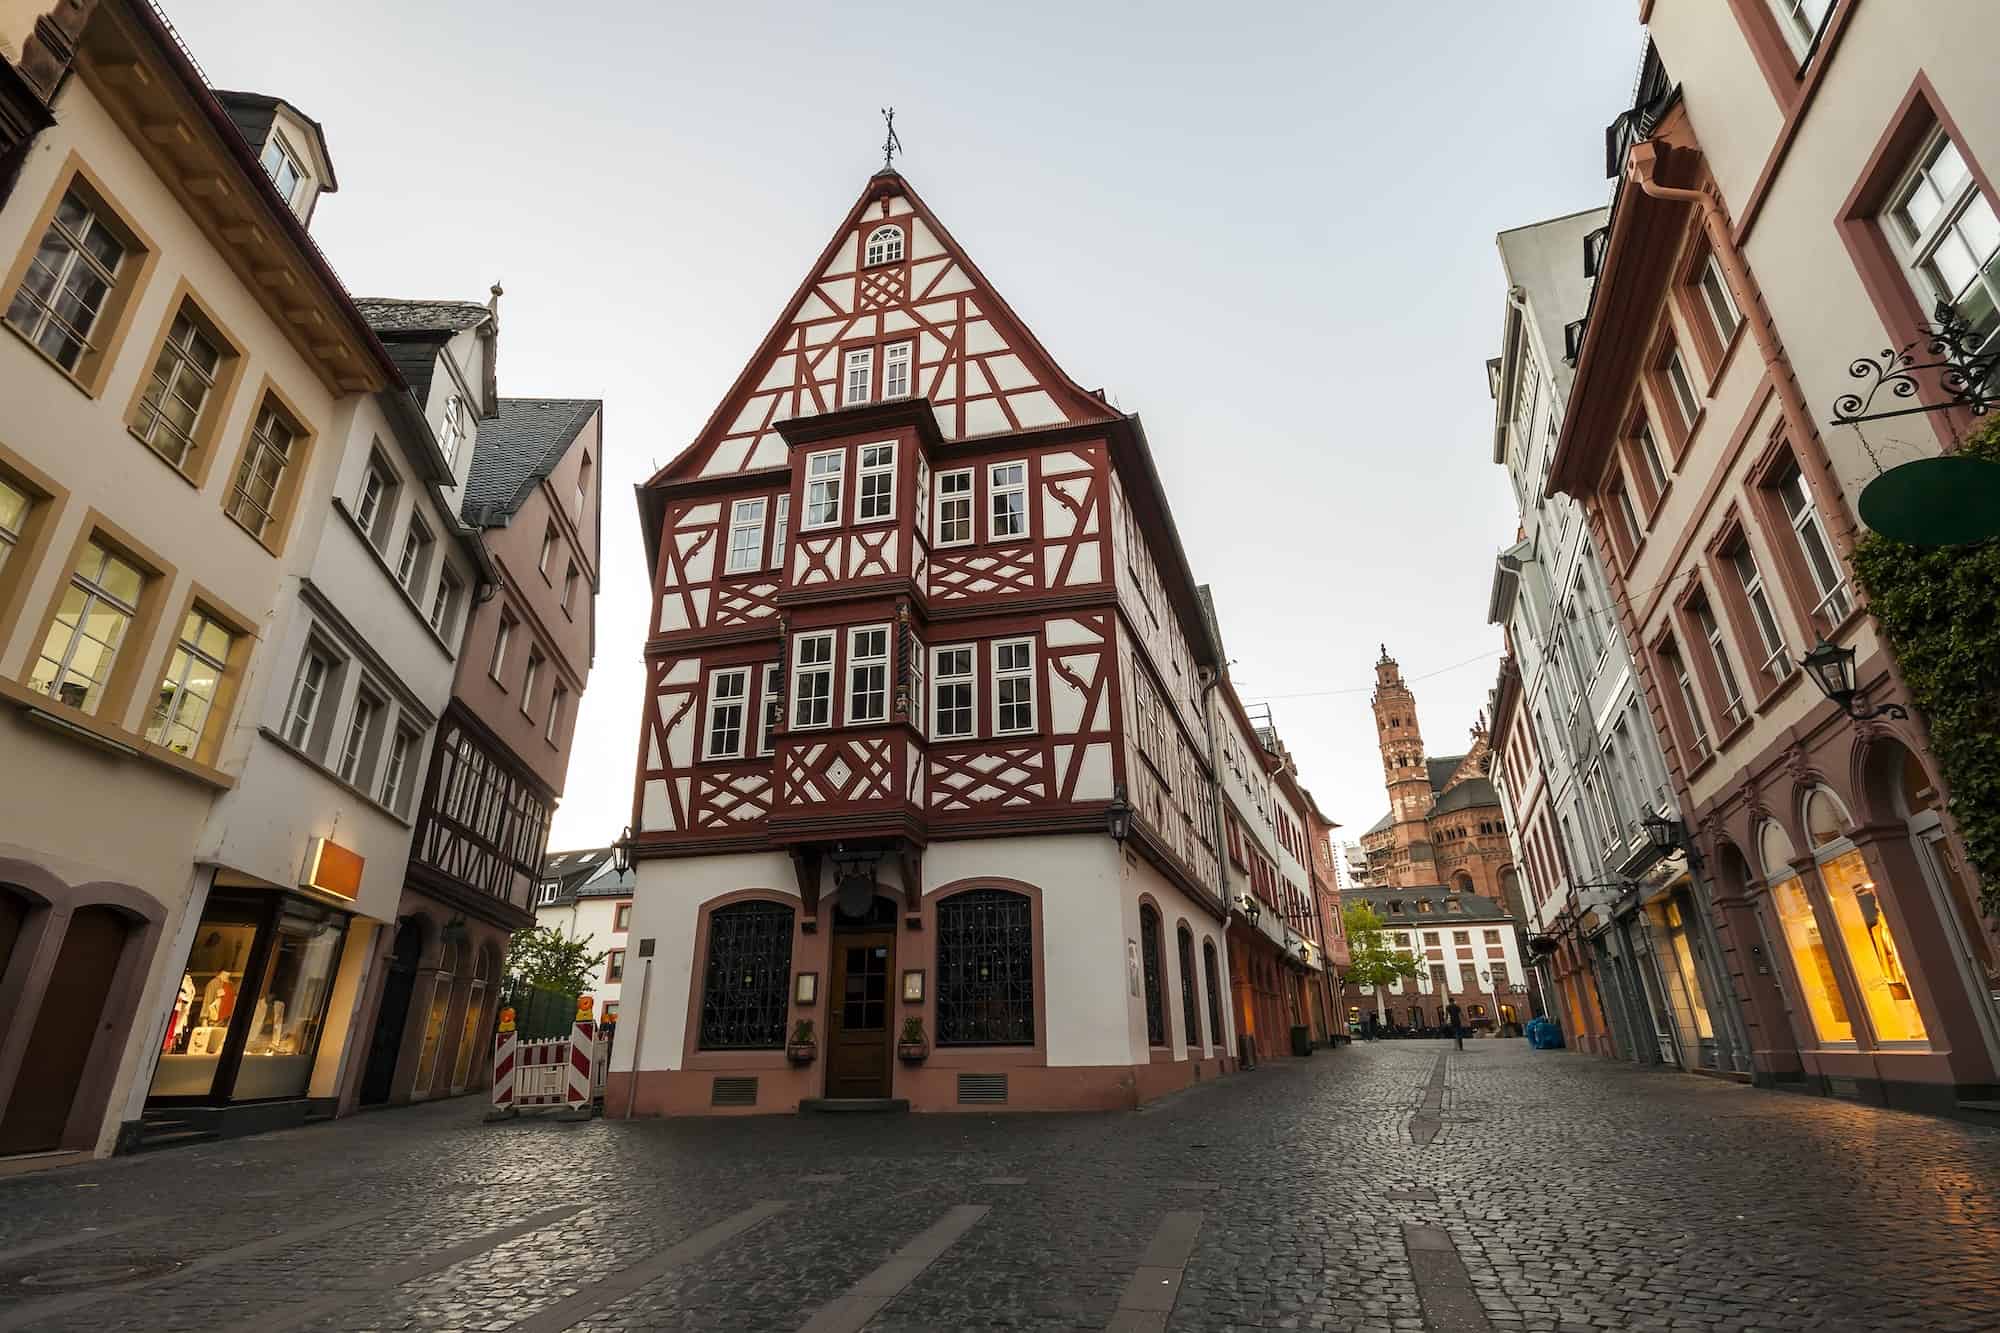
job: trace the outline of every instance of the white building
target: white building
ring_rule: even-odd
[[[604,954],[593,967],[585,992],[594,997],[600,1023],[619,1022],[622,987],[631,953],[629,933],[636,876],[629,867],[621,873],[612,863],[611,848],[550,853],[544,863],[544,879],[535,905],[535,925],[588,941],[592,952]]]

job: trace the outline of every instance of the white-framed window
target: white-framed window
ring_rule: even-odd
[[[1745,540],[1739,540],[1727,557],[1749,609],[1765,654],[1763,668],[1772,678],[1781,680],[1789,676],[1793,667],[1769,594],[1754,556]]]
[[[370,734],[381,707],[380,701],[366,690],[358,692],[351,714],[338,766],[339,777],[345,782],[354,783],[362,776],[360,770]]]
[[[1689,672],[1688,664],[1683,654],[1676,653],[1672,655],[1671,664],[1683,708],[1687,715],[1693,733],[1694,745],[1697,760],[1708,757],[1710,745],[1703,714]]]
[[[399,563],[398,582],[413,594],[426,571],[434,538],[420,516],[413,515]]]
[[[1028,529],[1026,498],[1027,464],[1022,461],[990,464],[988,469],[989,519],[989,540],[1024,537]]]
[[[745,737],[749,668],[738,667],[713,671],[710,677],[705,757],[711,759],[742,757]]]
[[[571,611],[580,572],[574,561],[568,561],[562,583],[561,602],[561,609],[567,612]]]
[[[2000,322],[2000,266],[1993,263],[2000,246],[2000,221],[1950,136],[1940,128],[1924,143],[1892,199],[1886,227],[1927,311],[1938,302],[1949,303],[1983,342]]]
[[[937,511],[936,544],[941,547],[968,544],[973,540],[974,473],[972,469],[958,469],[939,473],[937,477]]]
[[[592,461],[586,453],[580,460],[574,497],[574,518],[580,524],[588,501],[592,471]]]
[[[1521,351],[1514,398],[1514,414],[1516,422],[1527,423],[1538,392],[1539,368],[1523,343]]]
[[[932,739],[939,740],[970,738],[976,734],[976,648],[971,645],[939,646],[934,650],[933,665],[934,706],[932,712]]]
[[[1795,57],[1801,62],[1813,51],[1836,0],[1768,0],[1779,22],[1782,32]]]
[[[185,466],[196,445],[195,433],[219,366],[221,356],[215,343],[184,308],[176,315],[147,382],[133,428],[142,440],[178,468]]]
[[[448,637],[454,620],[458,600],[462,587],[461,581],[448,566],[441,571],[439,581],[434,594],[429,620],[431,628],[442,637]]]
[[[454,394],[447,396],[439,438],[441,450],[456,471],[458,451],[465,437],[463,400],[459,395]]]
[[[558,682],[552,689],[551,698],[544,728],[544,738],[551,744],[559,744],[558,737],[569,696],[569,689],[565,684]]]
[[[873,348],[848,350],[844,355],[842,406],[851,406],[869,403],[871,396],[873,357]]]
[[[411,774],[411,764],[418,738],[416,733],[407,728],[399,727],[392,740],[385,768],[380,797],[382,804],[400,813],[403,809],[407,784]]]
[[[1705,258],[1696,283],[1704,307],[1717,332],[1720,343],[1726,346],[1741,323],[1741,316],[1718,258],[1712,253]]]
[[[883,225],[871,232],[865,243],[864,263],[869,266],[902,260],[904,253],[904,234],[900,227],[892,225]]]
[[[771,714],[778,687],[778,666],[774,663],[765,663],[760,670],[760,691],[758,699],[756,754],[760,756],[767,756],[775,752],[770,733]]]
[[[514,629],[517,623],[511,613],[503,611],[497,628],[494,646],[489,666],[489,675],[496,680],[501,680],[504,671]]]
[[[766,502],[763,497],[739,499],[732,504],[724,573],[733,574],[758,570],[762,563]]]
[[[770,568],[783,570],[788,548],[790,505],[789,493],[777,497],[775,502],[770,555]]]
[[[224,511],[260,540],[273,524],[294,447],[300,433],[274,404],[267,403],[258,414],[249,445],[245,450]]]
[[[1660,450],[1649,421],[1640,417],[1633,438],[1644,464],[1655,495],[1663,493],[1666,488],[1668,474]]]
[[[539,675],[545,660],[538,648],[531,647],[528,654],[523,680],[520,707],[524,714],[529,713]]]
[[[551,520],[546,526],[538,557],[538,571],[547,578],[554,553],[557,547],[559,535],[556,525]]]
[[[366,468],[363,483],[355,506],[355,519],[361,528],[378,547],[386,534],[389,502],[397,485],[386,467],[377,460],[371,459]]]
[[[923,642],[911,634],[904,651],[903,659],[908,665],[908,684],[906,702],[908,721],[920,736],[925,734],[928,707],[927,684],[927,655]]]
[[[1620,485],[1615,488],[1614,499],[1618,516],[1628,543],[1635,551],[1643,539],[1643,530],[1627,486]]]
[[[184,756],[193,754],[198,746],[216,694],[225,673],[233,638],[230,631],[197,606],[186,616],[146,730],[146,739]]]
[[[1775,484],[1819,598],[1813,610],[1830,624],[1836,624],[1845,619],[1851,607],[1845,576],[1830,543],[1802,472],[1795,463],[1787,466]]]
[[[289,700],[283,734],[289,744],[304,749],[310,741],[314,723],[334,664],[330,656],[316,648],[309,648],[299,667]]]
[[[791,729],[825,728],[831,724],[831,693],[832,689],[834,636],[831,631],[795,635],[793,639],[792,712]]]
[[[884,350],[883,379],[882,397],[886,400],[898,399],[908,396],[911,390],[911,375],[913,344],[908,341],[887,346]]]
[[[116,286],[118,273],[127,255],[127,245],[99,220],[95,207],[73,188],[65,194],[4,317],[64,370],[74,372],[92,345],[90,340],[103,307]]]
[[[996,640],[992,646],[994,686],[995,733],[1004,735],[1031,732],[1035,729],[1034,646],[1032,639]]]
[[[1700,403],[1677,346],[1669,352],[1663,368],[1664,378],[1675,401],[1676,408],[1680,414],[1683,429],[1690,429],[1699,413]]]
[[[847,666],[849,682],[846,722],[852,724],[886,721],[888,710],[888,690],[889,630],[887,626],[855,627],[849,631]]]
[[[260,163],[273,183],[279,195],[288,207],[295,206],[305,178],[305,172],[297,156],[279,131],[272,129],[260,157]]]
[[[92,539],[72,574],[29,681],[32,689],[94,716],[124,639],[134,619],[146,578],[139,570]]]
[[[837,525],[840,520],[845,451],[833,450],[809,454],[806,461],[806,481],[804,513],[801,530],[811,530]]]
[[[29,495],[0,476],[0,570],[4,568],[10,556],[19,544],[31,502]]]
[[[864,444],[859,447],[857,459],[857,486],[855,512],[856,524],[894,518],[895,444],[891,443]]]

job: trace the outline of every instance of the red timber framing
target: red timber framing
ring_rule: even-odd
[[[1140,424],[1067,378],[897,174],[876,175],[702,433],[637,493],[654,591],[634,798],[632,853],[639,858],[782,849],[792,854],[814,920],[821,858],[838,842],[901,858],[907,884],[920,883],[922,850],[935,839],[1105,831],[1107,808],[1125,791],[1136,813],[1130,845],[1218,912],[1210,818],[1178,798],[1208,785],[1193,678],[1216,667],[1190,573]],[[1142,757],[1127,741],[1133,688],[1178,701],[1167,708],[1177,758]],[[1124,570],[1144,567],[1153,583],[1142,604]],[[901,241],[876,245],[885,227]]]

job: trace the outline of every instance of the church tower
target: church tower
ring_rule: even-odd
[[[1413,694],[1401,676],[1398,663],[1387,654],[1385,644],[1376,664],[1377,684],[1372,700],[1390,807],[1393,842],[1385,879],[1388,884],[1400,886],[1435,882],[1432,872],[1433,855],[1427,821],[1433,796]]]

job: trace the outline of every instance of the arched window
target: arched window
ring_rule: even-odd
[[[1220,1050],[1224,1040],[1216,947],[1212,941],[1203,941],[1203,962],[1209,1012],[1209,1027],[1212,1045]]]
[[[1822,1043],[1852,1042],[1854,1032],[1826,945],[1803,882],[1790,863],[1794,855],[1792,841],[1776,820],[1766,820],[1757,835],[1760,864],[1769,889],[1773,910],[1778,919],[1809,1020]]]
[[[474,974],[468,986],[452,1084],[454,1091],[463,1090],[472,1076],[474,1059],[486,1045],[488,1038],[488,1026],[484,1019],[487,992],[494,972],[491,949],[482,949],[478,956]]]
[[[1141,930],[1141,946],[1148,1039],[1151,1046],[1158,1047],[1167,1045],[1164,1021],[1160,957],[1160,915],[1151,905],[1142,905],[1140,910]]]
[[[1191,1048],[1199,1045],[1200,1031],[1199,1007],[1195,989],[1193,937],[1189,929],[1184,924],[1178,928],[1178,945],[1185,1040]]]
[[[1031,901],[1024,895],[1002,889],[975,889],[943,898],[936,907],[937,957],[936,1040],[938,1045],[1033,1045],[1035,1038],[1034,948]]]
[[[866,240],[864,263],[870,266],[902,260],[904,253],[904,235],[900,227],[885,225],[874,230]]]
[[[752,900],[718,907],[710,915],[698,1044],[700,1049],[778,1049],[784,1046],[791,960],[794,912],[788,905]]]
[[[1817,787],[1805,796],[1802,812],[1826,897],[1876,1039],[1885,1042],[1922,1042],[1928,1035],[1901,959],[1901,949],[1862,851],[1850,840],[1853,821],[1842,801],[1829,788]]]

